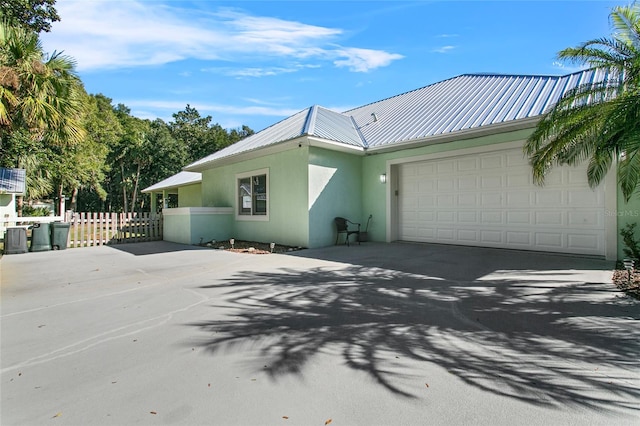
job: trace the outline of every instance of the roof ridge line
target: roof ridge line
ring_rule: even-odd
[[[317,113],[318,105],[314,104],[309,108],[309,112],[302,131],[302,135],[312,135],[315,130],[315,128]]]

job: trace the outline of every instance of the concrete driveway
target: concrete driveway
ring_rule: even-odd
[[[290,255],[249,255],[158,242],[4,256],[0,261],[1,293],[1,425],[183,424],[256,425],[331,425],[494,424],[638,424],[640,418],[640,303],[621,294],[609,283],[612,264],[593,259],[486,249],[414,244],[366,244],[300,251]]]

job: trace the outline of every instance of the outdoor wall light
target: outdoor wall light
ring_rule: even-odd
[[[628,273],[628,280],[630,283],[631,279],[631,273],[634,268],[634,261],[630,259],[626,258],[623,261],[624,266]]]
[[[232,237],[229,241],[232,249],[234,248],[235,239],[233,238]]]
[[[384,184],[385,183],[386,183],[387,178],[386,173],[384,173],[379,176],[380,182]]]
[[[270,245],[271,253],[273,253],[275,247],[275,243],[273,242],[271,242]]]

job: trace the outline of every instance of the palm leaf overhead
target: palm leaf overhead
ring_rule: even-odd
[[[536,128],[525,144],[524,150],[532,165],[534,181],[543,185],[546,174],[555,166],[574,165],[584,161],[588,162],[587,172],[589,184],[594,188],[602,181],[614,162],[619,160],[618,178],[624,197],[628,201],[640,185],[640,101],[640,6],[635,4],[613,8],[610,17],[613,33],[612,38],[601,38],[588,41],[576,47],[564,49],[557,54],[560,59],[594,68],[608,69],[607,77],[601,82],[584,84],[568,92],[548,111],[543,115]]]

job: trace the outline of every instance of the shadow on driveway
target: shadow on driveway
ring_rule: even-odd
[[[152,242],[129,243],[115,244],[110,244],[109,247],[137,256],[151,255],[156,254],[197,250],[212,250],[209,248],[191,245],[181,244],[163,241],[156,241]]]
[[[221,283],[210,286],[224,291],[221,302],[213,308],[237,308],[228,320],[191,323],[206,334],[201,344],[213,353],[240,348],[247,344],[260,349],[268,364],[267,372],[274,378],[288,374],[303,375],[304,366],[318,353],[338,350],[344,363],[353,369],[365,372],[380,385],[397,395],[415,398],[415,388],[407,388],[405,379],[410,376],[422,381],[426,362],[437,365],[468,384],[488,392],[547,407],[575,406],[597,410],[639,409],[640,390],[638,384],[640,341],[640,304],[616,291],[614,286],[589,279],[592,275],[577,270],[598,271],[609,263],[594,259],[482,249],[426,245],[381,244],[364,249],[341,247],[297,252],[296,256],[350,261],[346,263],[305,269],[283,268],[269,272],[244,271]]]

